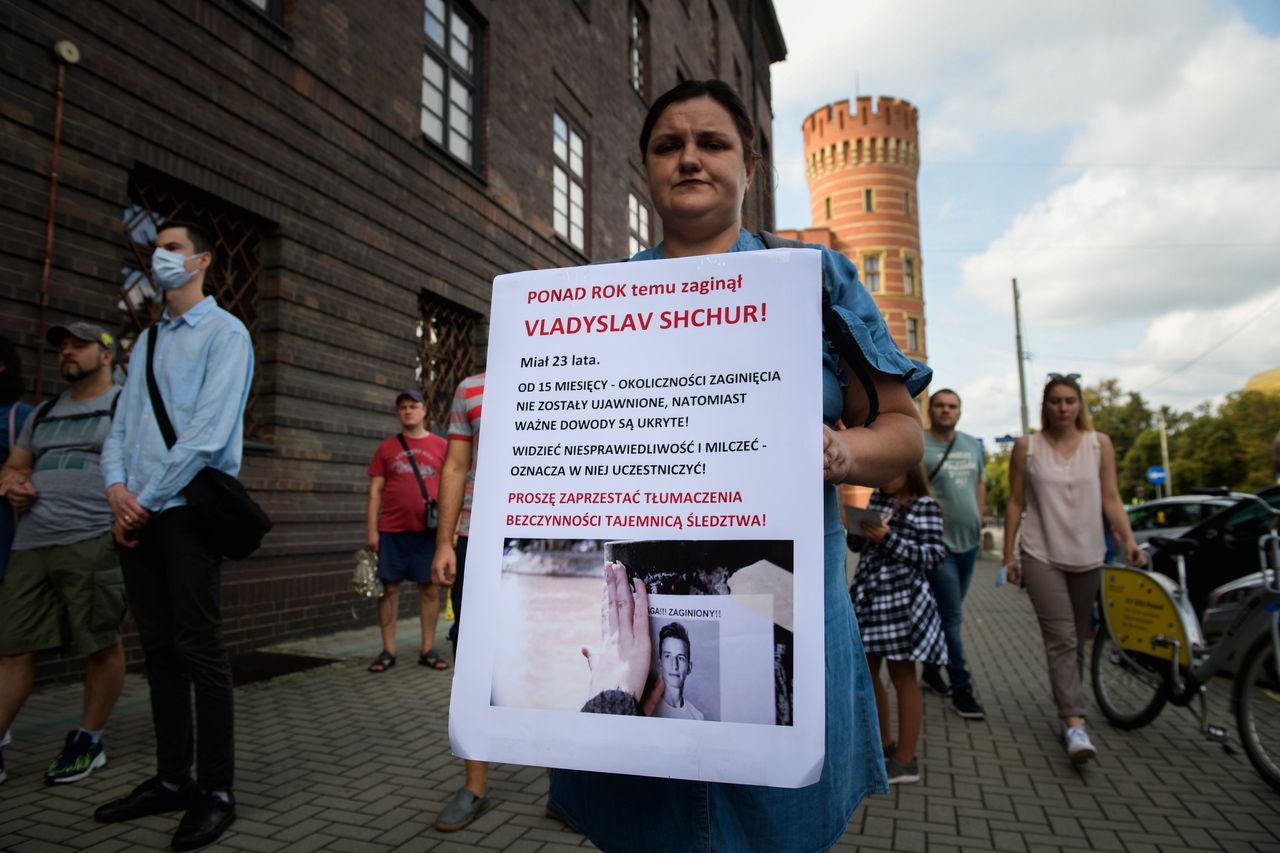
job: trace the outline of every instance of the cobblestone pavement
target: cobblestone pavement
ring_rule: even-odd
[[[928,694],[922,751],[923,782],[870,800],[856,813],[838,850],[897,851],[1280,851],[1280,796],[1264,785],[1238,748],[1233,756],[1201,738],[1188,711],[1169,707],[1153,725],[1136,732],[1116,732],[1096,713],[1090,727],[1101,756],[1081,772],[1071,767],[1057,741],[1040,641],[1029,603],[1019,590],[992,587],[995,563],[981,561],[966,607],[965,642],[987,720],[970,723],[952,713],[946,701]],[[490,772],[496,807],[463,832],[439,834],[429,824],[461,783],[461,763],[449,756],[446,724],[450,678],[414,664],[416,622],[403,624],[400,665],[379,676],[364,672],[378,645],[372,629],[293,643],[287,649],[337,657],[340,663],[236,689],[239,820],[215,849],[263,851],[560,851],[591,846],[581,836],[545,814],[546,773],[538,768],[498,765]],[[42,771],[78,718],[80,695],[77,685],[45,688],[32,697],[14,728],[15,743],[5,751],[9,780],[0,787],[0,849],[15,851],[164,849],[177,822],[173,815],[102,827],[91,820],[94,807],[126,792],[153,772],[152,741],[144,681],[132,673],[105,739],[111,763],[83,782],[46,789],[40,782]],[[1236,733],[1221,701],[1213,717]]]

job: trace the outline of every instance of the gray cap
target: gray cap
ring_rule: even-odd
[[[49,328],[46,334],[46,341],[50,346],[59,347],[66,337],[71,336],[89,342],[95,342],[110,350],[115,344],[115,338],[100,326],[89,322],[78,321],[63,325],[56,325]]]

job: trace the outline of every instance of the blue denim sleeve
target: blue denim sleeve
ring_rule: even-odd
[[[904,355],[892,337],[873,299],[861,285],[856,267],[846,256],[825,247],[821,247],[824,282],[829,292],[833,310],[839,321],[843,322],[869,365],[879,372],[902,379],[913,397],[927,387],[932,377],[931,368]]]

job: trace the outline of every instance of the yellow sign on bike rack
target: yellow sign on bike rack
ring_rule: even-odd
[[[1168,660],[1172,659],[1173,641],[1178,644],[1180,665],[1190,665],[1188,639],[1179,609],[1170,592],[1165,586],[1166,577],[1135,569],[1107,566],[1103,568],[1102,591],[1108,627],[1116,643],[1124,650]]]

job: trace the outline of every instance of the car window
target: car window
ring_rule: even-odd
[[[1128,509],[1131,528],[1135,531],[1138,531],[1151,529],[1153,514],[1149,508],[1142,507]]]
[[[1232,512],[1226,522],[1224,530],[1228,534],[1240,537],[1257,538],[1269,532],[1272,516],[1255,503],[1250,501],[1241,504],[1237,509]],[[1275,508],[1280,494],[1265,496],[1268,502]]]

